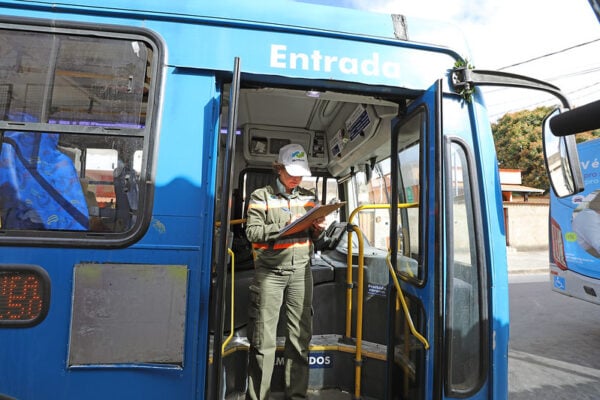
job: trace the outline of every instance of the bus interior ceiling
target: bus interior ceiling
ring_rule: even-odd
[[[268,87],[250,87],[240,89],[237,126],[239,145],[236,143],[236,151],[234,176],[239,176],[240,172],[247,168],[270,168],[278,153],[278,149],[288,143],[301,143],[307,151],[312,174],[323,174],[335,177],[342,177],[350,173],[352,168],[359,168],[366,163],[384,158],[389,156],[391,122],[398,114],[399,102],[379,97],[351,93]],[[221,132],[227,131],[229,98],[230,94],[228,84],[223,91],[224,100],[221,112]]]

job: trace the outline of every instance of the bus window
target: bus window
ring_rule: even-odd
[[[448,345],[447,374],[447,391],[454,393],[463,393],[476,389],[482,377],[486,372],[485,355],[482,332],[486,328],[481,326],[482,321],[487,321],[482,316],[483,311],[480,307],[483,274],[476,250],[476,234],[479,224],[475,222],[474,201],[474,190],[470,176],[474,175],[470,168],[465,148],[455,141],[449,144],[448,167],[446,167],[449,183],[446,199],[447,212],[451,217],[447,223],[448,235],[452,239],[448,245],[448,268],[447,291],[448,295],[447,312],[447,341]]]
[[[7,103],[7,115],[25,113],[35,120],[44,123],[84,126],[105,126],[142,127],[146,122],[145,108],[146,104],[147,66],[152,54],[148,45],[142,42],[123,39],[105,38],[36,32],[3,30],[2,35],[4,52],[1,63],[10,76],[4,82],[11,82],[10,91],[11,97]]]
[[[335,179],[319,176],[304,177],[301,186],[314,192],[318,202],[325,204],[329,204],[337,202],[339,198],[337,182]],[[326,216],[326,224],[328,227],[331,223],[340,221],[339,210],[338,210]]]
[[[142,138],[102,137],[101,144],[109,148],[98,148],[98,136],[15,132],[10,132],[5,135],[2,155],[3,167],[0,177],[2,181],[2,228],[6,230],[41,230],[46,231],[79,230],[102,232],[122,232],[130,228],[136,220],[139,200],[139,173],[134,170],[132,156],[135,150],[142,147]],[[25,171],[31,171],[30,163],[18,156],[21,151],[31,148],[26,138],[30,139],[32,143],[40,142],[40,158],[36,173],[32,172],[28,180]],[[39,204],[30,199],[38,200]]]
[[[355,192],[357,205],[366,207],[359,214],[357,223],[371,246],[387,251],[389,247],[389,228],[390,208],[378,208],[378,206],[390,204],[390,159],[388,158],[371,167],[367,165],[364,171],[359,171],[354,178],[354,183],[357,189]]]
[[[398,253],[404,257],[399,257],[398,272],[408,278],[422,280],[424,276],[422,266],[420,243],[420,193],[422,189],[420,183],[420,171],[421,148],[420,141],[415,141],[415,138],[421,138],[424,128],[424,113],[422,110],[402,126],[398,141],[399,189],[399,202],[414,205],[407,208],[398,208],[398,231],[400,236],[398,240]]]
[[[0,155],[0,227],[6,233],[1,240],[20,241],[24,234],[30,239],[58,243],[57,238],[81,238],[86,245],[93,245],[84,232],[123,233],[132,230],[140,213],[140,204],[145,203],[141,182],[146,180],[149,168],[141,162],[151,145],[148,121],[149,111],[148,95],[153,83],[153,47],[138,35],[126,34],[122,37],[89,35],[83,30],[56,29],[46,32],[24,26],[20,29],[0,29],[3,52],[0,66],[4,72],[0,93],[4,122],[18,126],[18,130],[5,130],[2,135],[2,147]],[[27,235],[30,230],[38,234]]]
[[[403,205],[395,211],[397,222],[397,250],[396,271],[402,279],[407,281],[405,287],[415,288],[425,285],[425,267],[421,258],[421,241],[419,237],[422,233],[420,228],[421,222],[420,207],[421,191],[425,189],[420,183],[422,171],[421,164],[423,139],[426,135],[426,111],[424,107],[419,107],[399,128],[397,136],[397,173],[398,199],[393,204]],[[399,344],[398,349],[401,355],[401,366],[403,371],[412,371],[408,375],[411,379],[405,379],[401,390],[405,398],[413,399],[418,397],[410,394],[418,392],[425,379],[420,368],[425,358],[425,353],[421,346],[414,346],[414,340],[408,328],[410,320],[419,332],[425,332],[426,320],[426,312],[422,300],[417,295],[410,295],[405,292],[405,297],[407,302],[408,314],[397,304],[397,315],[395,319],[395,339]]]
[[[131,154],[131,150],[124,151],[128,148],[134,149],[142,144],[135,145],[129,140],[119,144],[115,142],[112,146],[123,149],[120,154],[116,149],[94,148],[85,148],[85,168],[79,173],[84,177],[81,179],[89,212],[91,231],[116,232],[124,231],[134,223],[137,216],[139,197],[139,181],[140,171],[136,167],[136,163],[139,169],[139,160],[136,161],[136,154],[140,154],[140,151],[134,151],[133,160],[125,162],[126,154]]]

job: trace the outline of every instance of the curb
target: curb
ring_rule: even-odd
[[[548,268],[540,268],[520,269],[516,268],[514,269],[509,269],[508,272],[509,275],[518,274],[549,274],[549,271],[550,272]]]

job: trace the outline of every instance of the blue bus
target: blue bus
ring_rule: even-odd
[[[550,243],[549,250],[551,287],[556,292],[600,305],[600,167],[598,157],[600,146],[600,139],[596,138],[577,144],[578,159],[583,176],[584,190],[565,197],[558,197],[554,191],[550,191],[549,233]]]
[[[310,396],[324,398],[409,399],[505,399],[507,395],[507,362],[509,327],[507,272],[502,202],[494,143],[480,85],[529,87],[553,93],[564,108],[569,104],[558,88],[533,79],[471,68],[465,38],[452,26],[399,15],[376,14],[293,2],[69,0],[63,2],[0,0],[0,342],[0,399],[234,399],[243,397],[246,386],[248,285],[253,273],[252,252],[244,233],[245,202],[250,192],[272,178],[272,164],[281,146],[294,142],[306,148],[313,176],[305,182],[322,204],[345,202],[343,207],[329,217],[329,246],[313,256],[314,296],[314,329],[310,352]],[[281,392],[283,371],[278,358],[272,382],[273,393]]]

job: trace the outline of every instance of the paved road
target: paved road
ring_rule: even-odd
[[[547,274],[510,274],[509,278],[510,304],[509,381],[509,400],[600,400],[600,306],[552,292]]]

